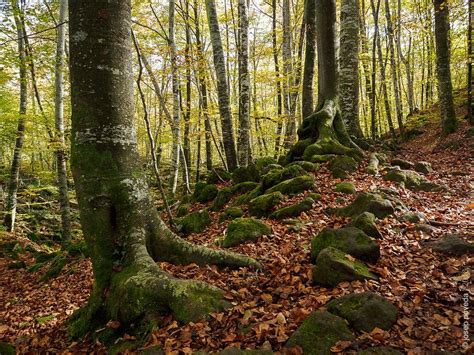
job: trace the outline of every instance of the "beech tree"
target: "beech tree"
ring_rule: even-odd
[[[138,154],[134,110],[131,43],[131,2],[120,0],[98,1],[77,0],[69,2],[72,99],[72,152],[71,161],[81,217],[81,224],[92,261],[95,281],[89,301],[86,306],[73,315],[70,326],[71,334],[78,337],[112,319],[119,321],[124,327],[151,320],[154,314],[171,311],[177,320],[188,321],[194,320],[208,312],[222,309],[225,305],[222,291],[203,282],[175,279],[160,269],[154,261],[165,260],[175,263],[195,263],[201,265],[210,263],[223,266],[258,266],[257,262],[245,256],[192,245],[173,234],[160,219],[148,193],[148,188]]]

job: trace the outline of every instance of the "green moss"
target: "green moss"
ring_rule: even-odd
[[[235,184],[249,181],[258,182],[260,179],[260,174],[255,165],[250,165],[246,167],[240,167],[234,170],[232,174],[232,179]]]
[[[376,154],[374,153],[373,152],[370,156],[368,165],[366,168],[366,172],[370,175],[376,176],[377,175],[379,171],[378,169],[379,163],[379,159],[378,159]]]
[[[350,226],[357,228],[361,230],[369,236],[374,238],[381,239],[382,235],[378,229],[375,220],[375,215],[369,212],[363,212],[363,213],[355,217],[349,225]]]
[[[347,156],[337,156],[332,160],[330,161],[329,165],[329,169],[332,173],[334,177],[339,178],[343,178],[347,177],[347,172],[355,172],[357,169],[357,163],[355,159],[351,157]]]
[[[270,214],[274,207],[282,201],[284,197],[281,192],[275,192],[262,195],[253,199],[249,203],[249,214],[253,216],[260,217],[266,216],[266,215]]]
[[[206,181],[209,184],[217,184],[223,181],[230,181],[232,177],[231,172],[230,174],[227,170],[217,167],[219,168],[214,168],[208,175]]]
[[[392,159],[391,164],[393,166],[398,166],[402,169],[407,169],[409,170],[414,168],[414,163],[411,162],[407,160],[395,158],[396,159]]]
[[[70,256],[75,257],[83,256],[85,257],[89,256],[87,245],[84,239],[79,241],[75,242],[67,246],[67,251]]]
[[[314,141],[314,139],[312,138],[305,138],[307,139],[302,139],[297,141],[291,148],[286,157],[284,157],[284,165],[288,164],[294,161],[302,158],[307,147],[311,145]]]
[[[420,162],[416,162],[414,167],[415,171],[424,174],[429,174],[433,172],[433,170],[431,164],[428,162],[422,161],[418,161]]]
[[[380,258],[380,249],[377,243],[376,243],[362,231],[353,227],[347,227],[339,229],[334,229],[326,228],[313,238],[311,244],[311,258],[314,263],[321,251],[328,247],[336,248],[359,259],[375,263]]]
[[[280,220],[293,217],[297,217],[302,213],[311,210],[312,206],[315,202],[312,198],[308,197],[298,203],[279,209],[274,212],[270,215],[271,218]]]
[[[60,274],[64,267],[67,263],[67,258],[63,255],[57,255],[51,262],[49,269],[47,270],[45,274],[41,276],[40,281],[46,281],[52,278],[56,277]]]
[[[45,264],[46,263],[37,263],[33,265],[28,268],[27,271],[30,272],[30,273],[39,271]]]
[[[292,179],[286,180],[274,186],[265,192],[269,193],[280,191],[282,194],[288,195],[297,194],[313,188],[315,181],[314,177],[310,175],[302,175]]]
[[[313,282],[319,284],[326,286],[335,287],[341,282],[348,281],[371,279],[377,280],[377,276],[369,271],[366,265],[356,260],[349,259],[345,253],[337,249],[329,247],[320,252],[317,258],[315,266],[313,268],[312,274]]]
[[[267,172],[262,178],[262,185],[265,190],[271,187],[276,185],[283,180],[280,179],[283,171],[283,168],[276,168]]]
[[[26,268],[26,263],[23,261],[19,261],[8,264],[8,268],[10,270],[15,270],[22,269]]]
[[[176,217],[182,217],[186,215],[189,211],[191,206],[191,204],[187,203],[183,204],[182,202],[178,207],[176,211]]]
[[[347,217],[352,217],[357,216],[365,212],[369,212],[373,214],[378,218],[382,219],[389,215],[394,213],[395,210],[392,204],[389,200],[383,198],[381,195],[373,193],[368,193],[364,192],[359,194],[356,198],[351,204],[347,206],[342,208],[338,208],[333,210],[337,215]]]
[[[287,166],[287,168],[291,168],[293,166],[299,166],[305,170],[307,172],[314,172],[318,170],[319,170],[320,166],[319,164],[313,163],[309,161],[295,161]]]
[[[215,185],[211,184],[207,184],[201,182],[196,184],[194,193],[193,194],[193,198],[198,202],[203,203],[208,202],[214,200],[218,193],[218,189]]]
[[[256,159],[255,164],[256,169],[261,173],[269,166],[275,164],[277,164],[277,161],[272,157],[264,157]]]
[[[290,164],[289,166],[285,167],[282,171],[280,179],[282,179],[280,181],[286,180],[299,176],[304,175],[307,173],[305,169],[304,168],[297,164]]]
[[[335,191],[340,193],[349,194],[355,194],[356,192],[354,184],[350,182],[342,182],[335,185]]]
[[[331,355],[332,353],[330,349],[340,341],[346,341],[353,340],[355,337],[349,328],[345,320],[335,315],[325,311],[314,311],[290,337],[285,345],[286,348],[300,347],[305,355]]]
[[[250,218],[238,218],[230,223],[227,229],[226,235],[222,243],[222,247],[230,247],[235,246],[248,241],[253,241],[264,235],[270,235],[272,232],[271,227],[259,220]]]
[[[234,206],[238,206],[249,203],[251,200],[259,196],[263,193],[263,189],[261,184],[257,186],[252,190],[243,195],[242,195],[237,198],[236,199],[233,204]]]
[[[242,350],[238,348],[234,347],[230,348],[228,348],[216,354],[219,355],[274,355],[273,351],[269,350]],[[200,354],[194,353],[194,355],[203,355],[205,354]]]
[[[0,354],[5,355],[15,355],[16,353],[15,347],[12,345],[5,342],[0,342]]]
[[[211,205],[211,210],[216,211],[218,211],[222,209],[231,199],[233,195],[233,193],[231,189],[227,187],[220,190],[219,191],[215,199],[214,200],[212,207]]]
[[[309,160],[314,163],[322,163],[327,162],[335,158],[337,156],[333,154],[323,155],[318,155],[316,154],[312,156],[311,157]]]
[[[392,304],[380,296],[371,292],[365,292],[363,293],[351,294],[340,297],[330,302],[326,306],[328,311],[348,320],[351,326],[357,330],[369,333],[376,327],[381,329],[388,330],[396,323],[398,312],[397,308]]]
[[[422,176],[415,171],[407,170],[401,170],[400,168],[396,167],[389,170],[384,177],[384,180],[397,182],[402,183],[409,189],[415,191],[424,191],[431,192],[444,191],[448,189],[444,186],[429,182]]]
[[[246,193],[253,190],[254,189],[260,184],[256,182],[247,181],[249,182],[244,182],[231,186],[231,190],[234,195],[238,195]]]
[[[219,219],[221,222],[225,220],[231,219],[231,220],[242,217],[244,214],[244,213],[240,207],[229,207],[220,215]]]
[[[212,223],[207,210],[200,210],[202,211],[197,211],[189,214],[183,218],[177,221],[179,230],[184,234],[197,233],[204,231],[206,227]]]

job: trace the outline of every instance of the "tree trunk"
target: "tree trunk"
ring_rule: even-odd
[[[474,11],[473,0],[469,0],[468,11],[469,11],[468,24],[468,86],[467,84],[468,92],[468,118],[471,125],[474,125],[474,109],[473,90],[474,80],[473,76],[474,56],[474,49],[473,40],[474,42],[473,33],[474,26],[473,19],[473,13]]]
[[[70,327],[72,336],[81,336],[90,330],[104,327],[109,320],[120,321],[121,328],[117,331],[129,331],[132,323],[139,325],[141,320],[149,321],[158,313],[171,311],[178,321],[195,320],[207,312],[223,309],[222,291],[203,282],[176,279],[161,270],[155,261],[160,260],[178,263],[186,263],[230,265],[258,265],[255,261],[243,256],[193,245],[175,236],[159,218],[151,200],[137,149],[136,130],[134,122],[134,105],[130,32],[131,16],[131,1],[115,0],[104,2],[77,0],[69,3],[72,94],[72,169],[79,205],[82,227],[93,265],[95,282],[88,304],[72,317]]]
[[[316,49],[316,12],[316,0],[305,0],[305,13],[306,35],[305,59],[303,76],[302,95],[302,119],[304,119],[314,112],[313,93],[313,85],[315,69]]]
[[[371,7],[374,20],[374,32],[372,50],[372,76],[371,83],[372,87],[371,98],[371,129],[372,139],[375,140],[377,135],[376,124],[376,114],[377,112],[376,107],[377,103],[376,98],[376,67],[377,63],[376,56],[376,51],[377,39],[379,35],[379,13],[381,0],[377,0],[377,4],[374,3],[374,0],[371,0]]]
[[[392,116],[390,101],[386,80],[386,62],[384,62],[381,44],[380,36],[378,36],[377,39],[378,56],[379,60],[380,73],[381,89],[383,97],[385,111],[388,124],[390,132],[393,138],[396,138],[396,134],[393,123]]]
[[[183,177],[190,176],[190,167],[192,166],[191,155],[191,145],[189,136],[190,132],[191,111],[192,93],[191,68],[192,64],[191,49],[191,31],[190,27],[189,4],[187,0],[184,6],[185,14],[184,12],[185,20],[185,30],[186,44],[184,53],[185,61],[186,90],[186,103],[184,115],[184,126],[183,149],[183,159],[186,163],[186,170],[183,166]]]
[[[350,134],[358,138],[362,138],[363,136],[360,126],[359,117],[359,31],[360,27],[359,22],[359,0],[343,0],[341,4],[341,18],[340,41],[340,101],[342,118]]]
[[[238,53],[239,75],[239,132],[238,143],[239,165],[242,166],[247,166],[250,162],[250,121],[249,117],[250,113],[250,83],[248,63],[248,50],[249,46],[248,35],[248,24],[246,0],[238,0],[239,38]]]
[[[221,38],[216,9],[215,2],[214,0],[205,0],[213,52],[214,66],[216,75],[218,96],[219,108],[221,119],[221,125],[224,144],[224,148],[226,159],[228,169],[232,171],[237,167],[237,159],[233,129],[232,116],[230,107],[229,90]]]
[[[437,74],[438,78],[439,96],[442,127],[443,134],[449,134],[454,132],[457,127],[457,123],[454,105],[452,87],[450,63],[450,41],[449,34],[450,30],[449,17],[449,6],[446,0],[433,0],[435,15],[435,32],[436,52]]]
[[[28,86],[27,79],[27,70],[24,35],[27,32],[23,30],[21,18],[23,9],[19,6],[18,1],[14,0],[12,4],[14,14],[14,18],[17,32],[18,45],[19,67],[20,98],[19,103],[19,114],[17,132],[14,151],[11,165],[10,178],[8,186],[8,194],[6,204],[6,212],[4,222],[9,231],[13,232],[15,226],[17,203],[17,196],[19,185],[19,176],[21,161],[21,155],[25,133],[25,117],[27,109]]]
[[[278,55],[277,34],[277,0],[272,0],[272,48],[274,64],[277,98],[277,127],[276,132],[274,154],[275,158],[277,158],[279,154],[280,145],[283,126],[282,114],[283,114],[282,90],[281,83],[279,61]]]
[[[60,9],[59,24],[57,35],[56,61],[55,74],[55,117],[56,139],[57,148],[56,153],[57,171],[57,175],[59,191],[59,198],[62,226],[62,236],[63,244],[69,244],[71,237],[70,206],[69,203],[67,177],[67,166],[65,150],[64,123],[64,59],[65,45],[66,25],[63,23],[67,20],[68,4],[68,0],[61,0],[60,5]]]

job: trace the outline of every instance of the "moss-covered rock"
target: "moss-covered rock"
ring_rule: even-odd
[[[263,169],[261,173],[264,175],[271,171],[271,170],[278,169],[283,169],[283,166],[279,164],[270,164]]]
[[[311,156],[310,161],[314,163],[324,163],[329,161],[335,158],[337,156],[333,154],[321,155],[316,155],[318,154]]]
[[[319,164],[307,161],[295,161],[287,166],[287,168],[291,168],[293,166],[299,166],[305,170],[307,172],[314,172],[318,170],[319,170],[320,166]]]
[[[216,355],[274,355],[273,351],[269,350],[245,350],[234,347],[223,350]],[[203,355],[205,354],[200,354],[194,353],[194,355]]]
[[[231,220],[242,217],[244,214],[244,213],[240,207],[229,207],[220,215],[219,219],[221,222],[225,220]]]
[[[371,237],[379,239],[383,237],[376,224],[375,221],[376,220],[375,215],[369,212],[363,212],[363,213],[355,217],[352,221],[348,226],[356,227],[361,230],[366,234]]]
[[[374,347],[365,349],[358,352],[357,355],[403,355],[403,353],[395,349],[389,347],[381,346],[377,346],[379,347]]]
[[[270,215],[271,218],[280,220],[293,217],[297,217],[302,213],[311,210],[312,206],[315,202],[312,198],[308,197],[297,203],[277,210]]]
[[[255,160],[255,166],[257,170],[261,173],[269,166],[272,165],[277,164],[277,160],[272,157],[262,157]]]
[[[251,164],[246,167],[240,167],[234,170],[232,174],[232,179],[234,183],[235,184],[248,181],[257,182],[260,180],[260,174],[255,165]]]
[[[286,180],[274,186],[266,191],[268,193],[276,192],[278,191],[286,195],[297,194],[313,188],[315,181],[314,177],[310,175],[302,175],[292,179]]]
[[[67,259],[65,255],[59,254],[58,254],[50,263],[48,270],[40,277],[40,281],[46,281],[53,278],[58,277],[61,272],[67,263]]]
[[[420,161],[415,163],[414,168],[415,171],[424,174],[429,174],[433,172],[433,171],[432,167],[430,163],[425,161]]]
[[[260,183],[248,181],[250,182],[244,182],[236,184],[232,186],[231,185],[231,190],[234,195],[240,195],[248,192],[251,191],[256,188],[259,184]]]
[[[328,247],[320,252],[317,258],[316,263],[312,271],[312,279],[314,283],[326,286],[333,287],[337,286],[340,282],[371,279],[376,280],[378,279],[376,275],[370,272],[366,265],[346,255],[346,253],[332,247]]]
[[[448,234],[437,241],[428,243],[428,246],[432,248],[434,251],[447,254],[455,255],[459,256],[467,254],[474,254],[474,244],[464,240],[459,235],[453,234]]]
[[[376,176],[378,174],[379,170],[378,171],[379,163],[380,163],[378,158],[376,154],[374,153],[372,153],[369,158],[369,162],[366,168],[366,172],[370,175]]]
[[[297,164],[291,164],[283,169],[281,175],[280,180],[281,178],[280,182],[286,180],[299,176],[304,175],[308,172],[304,169],[304,168]]]
[[[355,194],[356,192],[356,190],[354,184],[350,182],[342,182],[335,185],[335,191],[340,193],[349,194]]]
[[[235,206],[240,206],[248,203],[253,199],[263,194],[264,191],[261,184],[258,184],[254,189],[236,198],[233,204]]]
[[[10,263],[7,268],[10,270],[16,270],[23,269],[27,267],[26,263],[23,261],[18,261],[16,262]]]
[[[248,218],[239,218],[232,221],[229,225],[224,239],[222,242],[222,247],[230,247],[234,246],[250,241],[255,241],[260,237],[266,235],[270,235],[272,232],[271,227],[266,224],[258,219]]]
[[[370,332],[376,327],[381,329],[388,330],[396,323],[398,314],[397,308],[391,303],[382,297],[371,292],[366,292],[362,293],[355,293],[343,296],[329,302],[326,306],[328,311],[341,317],[349,321],[350,325],[358,331]]]
[[[15,347],[12,345],[5,342],[0,342],[0,354],[5,355],[15,355],[16,353]]]
[[[281,179],[282,171],[283,173],[283,168],[277,168],[270,170],[262,177],[262,181],[261,181],[263,189],[267,189],[271,187],[276,185],[282,181]]]
[[[337,156],[332,160],[330,161],[329,165],[329,169],[332,173],[334,177],[339,178],[347,178],[347,173],[356,171],[358,165],[356,160],[352,157],[343,155],[344,156]]]
[[[399,221],[403,222],[407,222],[416,223],[421,221],[424,217],[422,214],[415,212],[407,212],[405,213],[399,217]]]
[[[253,199],[249,202],[249,214],[253,216],[260,217],[266,216],[270,214],[276,205],[282,201],[284,197],[281,192],[275,192],[271,193],[268,193],[260,196]]]
[[[394,159],[391,160],[391,165],[394,166],[398,166],[402,169],[406,169],[411,170],[409,169],[414,169],[414,163],[411,162],[407,160],[394,158],[396,159]]]
[[[213,200],[217,196],[218,190],[217,186],[213,184],[209,184],[202,182],[200,182],[196,184],[195,189],[193,196],[194,200],[201,203],[205,203]]]
[[[230,181],[232,177],[231,173],[230,173],[226,170],[222,168],[214,168],[208,175],[206,181],[209,184],[217,184],[221,182]]]
[[[380,258],[380,246],[362,231],[354,227],[347,227],[339,229],[334,229],[326,228],[313,238],[311,244],[311,258],[314,263],[321,251],[328,247],[336,248],[358,259],[374,263]]]
[[[422,191],[433,192],[446,191],[447,189],[445,186],[436,184],[428,181],[422,176],[416,172],[411,170],[402,170],[398,167],[394,167],[388,171],[384,177],[384,179],[388,181],[392,181],[402,183],[409,189],[415,191]]]
[[[301,176],[306,174],[306,170],[298,164],[291,164],[284,168],[279,168],[270,170],[269,172],[262,177],[262,185],[265,190],[270,188],[286,180]]]
[[[199,233],[205,230],[205,228],[211,224],[211,220],[208,212],[205,208],[204,210],[197,211],[189,214],[183,218],[177,221],[178,228],[182,233],[186,234],[195,233]]]
[[[331,355],[332,353],[330,349],[340,341],[346,341],[353,340],[355,337],[349,328],[347,322],[343,319],[326,311],[314,311],[290,337],[285,345],[286,348],[300,347],[305,355]]]
[[[191,205],[192,204],[186,203],[185,204],[181,204],[177,207],[176,212],[176,216],[178,217],[182,217],[186,215],[189,212]]]
[[[378,218],[382,219],[389,215],[394,213],[395,210],[390,200],[385,199],[380,195],[375,193],[371,193],[363,192],[365,193],[360,193],[352,203],[346,207],[333,209],[332,212],[333,212],[340,216],[351,217],[357,216],[365,212],[369,212],[373,214]]]
[[[231,199],[233,195],[232,189],[227,187],[220,190],[219,191],[215,198],[213,203],[211,207],[211,210],[216,211],[218,211],[222,209]]]

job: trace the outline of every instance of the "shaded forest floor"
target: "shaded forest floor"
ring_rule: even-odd
[[[340,347],[341,352],[348,353],[373,345],[387,345],[409,354],[433,354],[439,351],[463,352],[463,293],[473,292],[471,271],[474,259],[468,256],[452,257],[433,252],[425,243],[436,240],[450,232],[472,238],[474,231],[474,145],[468,135],[468,127],[464,119],[458,132],[444,139],[439,138],[439,124],[429,121],[422,127],[423,133],[401,146],[394,156],[412,161],[429,161],[435,170],[427,176],[429,180],[449,186],[449,192],[413,192],[391,182],[365,174],[366,161],[346,181],[353,182],[358,192],[374,190],[383,186],[396,189],[398,196],[411,211],[423,214],[427,227],[421,232],[409,221],[400,221],[400,212],[377,222],[384,239],[379,240],[382,258],[370,269],[380,275],[380,281],[345,282],[332,289],[315,286],[311,282],[310,242],[312,237],[325,227],[341,227],[347,223],[347,219],[326,214],[326,208],[346,206],[355,197],[334,192],[334,185],[342,180],[333,178],[324,165],[316,174],[316,191],[322,195],[312,210],[299,216],[303,224],[297,232],[292,227],[271,219],[265,219],[273,228],[273,235],[231,249],[258,259],[264,266],[264,271],[218,269],[214,267],[178,266],[162,263],[163,268],[177,277],[204,280],[224,290],[233,307],[222,313],[212,314],[209,320],[180,326],[170,317],[164,317],[161,328],[154,331],[146,347],[160,345],[168,353],[189,353],[200,350],[215,351],[234,346],[244,349],[264,349],[279,351],[290,336],[310,312],[321,307],[331,299],[353,292],[372,291],[385,297],[399,307],[399,317],[396,325],[389,331],[376,330],[369,334],[362,334],[353,342]],[[104,345],[89,341],[73,342],[66,337],[65,320],[86,301],[92,284],[91,262],[86,258],[75,259],[66,266],[59,276],[45,282],[38,281],[46,269],[30,272],[25,269],[8,269],[15,261],[4,254],[0,259],[0,340],[15,344],[19,352],[105,352]],[[218,213],[211,213],[213,224],[203,233],[190,235],[187,239],[198,244],[213,245],[216,238],[224,234],[228,222],[218,222]],[[48,251],[49,247],[32,242],[28,235],[31,227],[20,221],[16,236],[1,231],[1,242],[15,241],[24,249],[28,244]],[[19,253],[19,259],[29,266],[35,263],[30,252]],[[282,206],[302,198],[302,194],[282,202]],[[43,233],[48,234],[48,224],[43,224]]]

